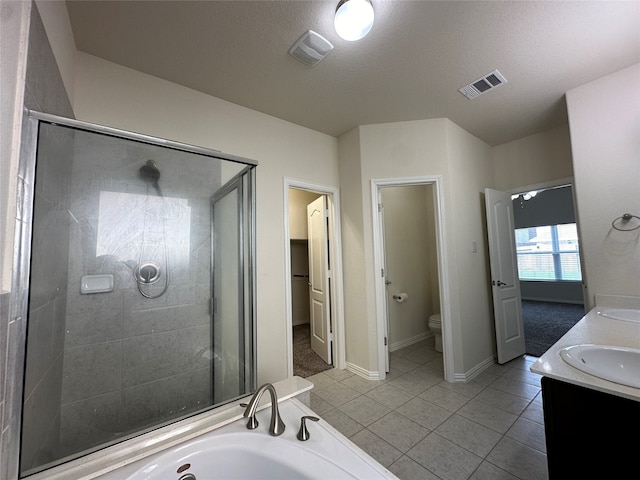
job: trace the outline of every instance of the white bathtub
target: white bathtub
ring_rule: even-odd
[[[252,479],[320,479],[324,480],[357,479],[397,479],[394,475],[323,420],[316,422],[306,421],[310,439],[303,442],[296,439],[302,415],[316,415],[303,404],[294,398],[279,403],[281,416],[287,427],[281,436],[275,437],[268,435],[271,408],[261,410],[257,415],[260,424],[256,430],[248,430],[244,418],[98,477],[101,480],[175,480]]]

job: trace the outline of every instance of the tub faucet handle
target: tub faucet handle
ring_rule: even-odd
[[[306,420],[316,421],[315,422],[319,421],[319,418],[314,416],[302,416],[301,419],[301,423],[300,428],[297,434],[297,439],[301,441],[305,441],[309,439],[310,435],[306,426]]]

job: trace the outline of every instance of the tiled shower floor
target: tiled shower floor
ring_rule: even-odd
[[[495,365],[468,383],[449,383],[444,380],[442,355],[434,350],[433,338],[391,353],[391,370],[384,381],[370,381],[344,370],[333,369],[306,378],[315,384],[311,394],[311,408],[337,429],[402,480],[543,480],[548,479],[540,381],[540,376],[528,371],[536,357],[525,356],[503,365]]]

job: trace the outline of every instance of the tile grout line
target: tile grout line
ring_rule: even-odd
[[[339,378],[333,377],[331,373],[323,372],[317,375],[325,375],[331,379],[329,383],[320,387],[319,392],[337,384],[354,391],[357,395],[337,405],[325,400],[328,406],[324,413],[317,412],[322,416],[332,411],[339,412],[357,425],[359,429],[350,435],[345,435],[353,441],[353,437],[365,431],[389,447],[401,454],[387,465],[387,469],[404,457],[415,462],[407,453],[432,433],[481,459],[481,463],[475,468],[474,472],[480,468],[485,461],[501,471],[505,470],[488,459],[497,446],[506,438],[511,442],[515,442],[537,452],[546,457],[546,453],[537,449],[533,446],[509,435],[513,427],[521,420],[543,426],[538,421],[523,416],[527,410],[535,404],[540,393],[540,386],[533,384],[522,378],[527,374],[517,375],[518,370],[526,372],[526,365],[532,363],[526,358],[510,366],[497,365],[482,373],[496,377],[485,383],[480,383],[475,379],[464,386],[471,384],[479,389],[470,397],[467,392],[461,394],[455,384],[443,385],[444,379],[430,385],[425,389],[418,392],[404,388],[400,385],[394,384],[393,381],[417,371],[426,369],[430,374],[436,372],[427,367],[432,361],[437,361],[437,357],[427,362],[417,363],[415,367],[404,371],[396,371],[391,373],[392,378],[384,381],[372,388],[362,390],[349,386],[349,379],[353,378],[355,374],[340,374]],[[446,418],[442,420],[432,429],[416,422],[420,427],[428,430],[427,434],[414,441],[412,446],[403,451],[375,433],[370,427],[393,413],[401,416],[411,421],[415,421],[397,410],[415,399],[419,399],[449,412]],[[459,415],[469,421],[481,427],[492,431],[500,436],[496,443],[492,446],[486,454],[480,455],[457,443],[439,434],[436,430],[454,415]],[[483,403],[489,407],[516,417],[502,433],[478,421],[472,417],[460,414],[460,410],[474,400]],[[363,397],[379,405],[388,411],[364,425],[344,411],[342,407]],[[478,398],[480,394],[490,388],[506,396],[519,398],[526,401],[526,405],[516,414]],[[421,396],[436,386],[449,390],[453,394],[467,399],[454,410],[433,403]],[[368,395],[373,391],[385,385],[389,386],[406,395],[407,399],[403,402],[396,405],[392,408]],[[520,395],[493,385],[502,379],[506,382],[512,382],[521,386],[534,388],[538,390],[532,397]],[[423,347],[417,347],[405,353],[415,352]],[[507,375],[515,370],[516,375]],[[395,360],[407,358],[401,356]],[[428,468],[418,463],[422,468]],[[363,378],[364,383],[369,381]],[[512,471],[507,473],[514,475]]]

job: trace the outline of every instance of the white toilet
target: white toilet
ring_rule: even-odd
[[[442,353],[442,333],[441,314],[434,314],[429,317],[428,324],[430,330],[434,333],[435,337],[435,350]]]

